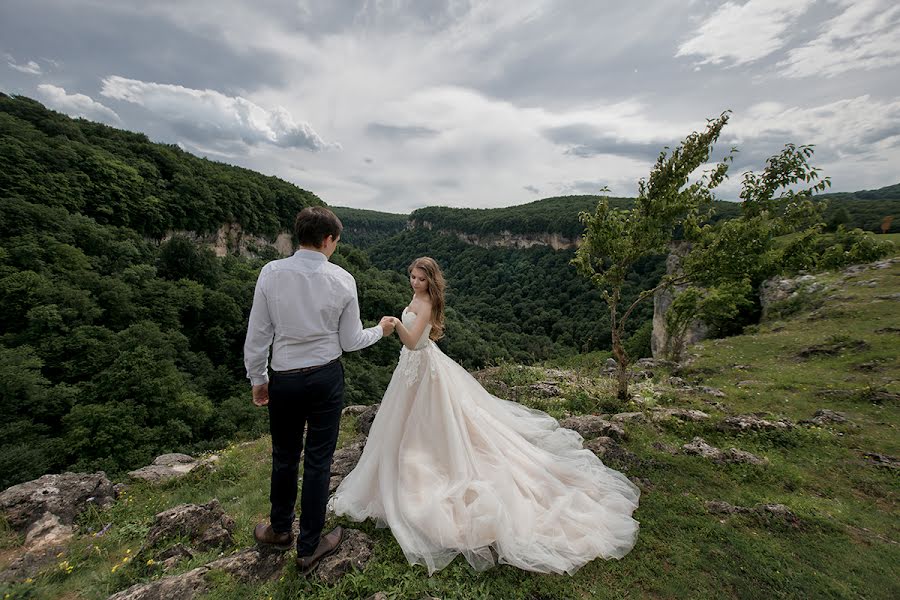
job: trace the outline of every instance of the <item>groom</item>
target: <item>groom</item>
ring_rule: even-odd
[[[327,261],[335,250],[342,231],[341,221],[325,207],[307,207],[298,214],[294,228],[301,247],[292,256],[266,264],[258,276],[244,349],[245,366],[252,385],[252,400],[255,406],[268,406],[272,444],[271,504],[270,523],[256,525],[254,536],[258,542],[285,550],[291,548],[299,461],[306,429],[299,537],[297,541],[297,566],[303,574],[311,572],[321,559],[335,551],[342,540],[343,530],[339,527],[322,537],[329,489],[330,467],[338,436],[344,389],[344,371],[340,359],[342,352],[362,349],[393,333],[391,321],[385,316],[377,326],[366,329],[362,327],[355,279],[347,271]],[[267,367],[270,345],[272,349],[270,381]]]

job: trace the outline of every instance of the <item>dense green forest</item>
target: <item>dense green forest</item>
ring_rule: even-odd
[[[104,469],[112,474],[149,463],[160,452],[212,449],[240,436],[255,436],[266,428],[266,412],[252,408],[242,363],[242,345],[256,277],[266,258],[217,257],[184,236],[161,237],[168,229],[213,232],[224,222],[238,222],[248,231],[270,236],[290,226],[299,208],[322,202],[313,194],[285,182],[249,171],[196,158],[174,147],[151,143],[146,137],[52,112],[28,98],[0,96],[0,418],[0,487],[63,469]],[[346,246],[333,259],[357,274],[365,322],[369,323],[406,302],[405,275],[377,272],[362,253]],[[347,358],[349,402],[371,402],[379,400],[400,347],[393,339]]]
[[[344,230],[341,237],[342,242],[351,244],[359,248],[366,248],[386,238],[401,232],[407,228],[408,219],[407,215],[344,207],[330,207],[341,220],[344,226]]]

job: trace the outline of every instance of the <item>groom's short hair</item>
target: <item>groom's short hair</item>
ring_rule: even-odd
[[[325,239],[330,236],[337,238],[341,235],[343,225],[337,216],[327,208],[319,206],[313,206],[302,209],[296,217],[294,229],[299,244],[306,246],[321,247]]]

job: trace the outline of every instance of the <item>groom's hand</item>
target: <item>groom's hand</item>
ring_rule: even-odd
[[[381,319],[379,324],[383,331],[383,337],[391,335],[394,331],[394,325],[391,317],[386,316]]]
[[[268,383],[252,386],[252,400],[253,404],[259,407],[266,406],[269,402],[269,396]]]

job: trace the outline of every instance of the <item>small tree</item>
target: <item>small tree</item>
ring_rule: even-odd
[[[699,232],[699,223],[707,217],[713,201],[712,190],[723,181],[732,158],[730,154],[690,185],[689,177],[709,159],[714,144],[731,114],[727,111],[716,119],[709,120],[705,131],[691,133],[670,155],[663,149],[647,180],[640,180],[638,197],[632,210],[611,209],[607,197],[600,200],[594,214],[581,213],[580,218],[585,227],[582,243],[572,262],[578,269],[602,290],[602,296],[609,308],[612,340],[612,351],[618,366],[617,378],[618,382],[617,397],[621,400],[628,399],[628,374],[629,356],[623,343],[626,322],[637,305],[653,295],[656,290],[679,282],[677,277],[666,277],[653,289],[642,291],[629,306],[621,306],[621,290],[627,276],[636,262],[643,257],[665,253],[677,228],[682,227],[686,238]]]
[[[781,152],[769,158],[762,173],[744,172],[741,191],[742,209],[740,217],[715,224],[706,224],[698,231],[693,247],[681,263],[681,277],[690,284],[670,305],[665,317],[670,338],[678,339],[686,325],[698,317],[716,329],[733,322],[740,312],[754,305],[752,298],[762,281],[778,273],[793,272],[814,267],[819,259],[817,244],[823,224],[821,220],[821,205],[812,202],[811,197],[831,185],[828,178],[820,178],[819,171],[808,163],[813,154],[812,147],[787,144]],[[668,350],[668,358],[678,360],[683,347],[673,344]],[[779,237],[789,235],[793,237],[776,241]]]

